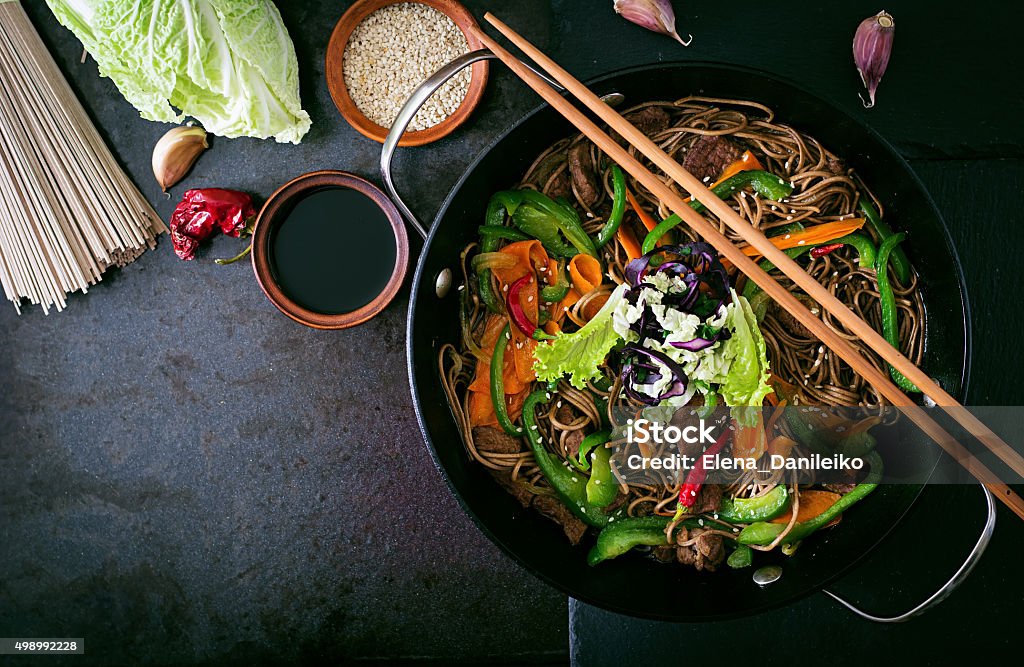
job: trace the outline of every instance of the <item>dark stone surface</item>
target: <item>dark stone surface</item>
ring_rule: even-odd
[[[514,565],[477,532],[448,493],[424,448],[414,421],[404,367],[405,293],[379,318],[355,330],[331,333],[307,330],[282,317],[261,295],[246,264],[218,268],[210,259],[235,254],[240,242],[218,237],[189,265],[176,260],[167,242],[50,316],[0,307],[0,636],[86,636],[88,654],[74,664],[262,663],[403,659],[449,663],[565,661],[568,650],[565,600]],[[989,316],[979,319],[973,399],[999,403],[1020,373],[1007,372],[1005,358],[1020,359],[1004,329],[1020,321],[1014,294],[1002,281],[1018,277],[1016,258],[990,249],[1020,246],[1019,187],[1024,141],[1016,54],[998,55],[999,46],[1015,44],[1018,22],[1002,2],[963,6],[904,1],[886,5],[900,24],[897,52],[871,113],[859,110],[848,42],[858,21],[878,7],[787,2],[703,5],[677,3],[680,29],[696,36],[689,50],[615,18],[609,4],[579,0],[498,2],[467,1],[477,16],[491,8],[582,78],[634,64],[683,59],[738,63],[789,77],[869,118],[926,176],[967,256],[973,303]],[[185,187],[236,187],[263,197],[302,171],[335,167],[376,178],[379,147],[347,126],[334,109],[323,79],[323,53],[331,29],[350,2],[278,2],[299,52],[303,103],[314,119],[313,129],[301,146],[218,138],[186,182],[164,200],[149,173],[150,148],[167,126],[142,121],[90,61],[80,66],[81,46],[37,1],[24,3],[83,102],[135,180],[165,218]],[[537,102],[507,73],[495,67],[484,103],[465,128],[432,146],[400,152],[395,166],[401,188],[421,217],[429,219],[472,156]],[[993,550],[972,580],[939,614],[931,632],[959,632],[958,609],[983,617],[987,599],[1007,623],[1021,597],[1006,563],[1022,529],[1004,514]],[[576,655],[611,657],[628,636],[644,638],[669,629],[626,622],[576,608]],[[848,616],[821,602],[793,613],[848,625]],[[938,158],[989,158],[1016,157],[1016,162],[931,162]],[[871,642],[880,635],[871,628],[855,626]],[[744,625],[750,637],[768,626]]]

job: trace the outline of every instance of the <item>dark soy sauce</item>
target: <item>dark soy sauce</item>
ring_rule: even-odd
[[[383,291],[394,269],[396,258],[396,243],[393,230],[387,216],[371,198],[353,189],[338,187],[328,187],[314,191],[297,202],[271,234],[269,258],[275,280],[285,294],[298,304],[314,312],[331,315],[347,313],[366,305]]]

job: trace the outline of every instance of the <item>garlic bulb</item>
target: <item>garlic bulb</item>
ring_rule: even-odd
[[[176,184],[186,175],[203,151],[208,147],[206,131],[202,127],[192,126],[184,126],[174,128],[165,133],[153,148],[152,165],[154,176],[163,191]]]
[[[861,99],[866,109],[874,106],[876,90],[886,70],[890,58],[894,37],[895,23],[893,17],[883,10],[876,15],[866,19],[858,26],[853,43],[853,51],[854,59],[864,85],[867,89],[869,100]]]
[[[675,16],[670,0],[614,0],[614,10],[624,18],[651,31],[671,36],[685,46],[689,46],[692,41],[692,34],[685,42],[677,32],[675,26]]]

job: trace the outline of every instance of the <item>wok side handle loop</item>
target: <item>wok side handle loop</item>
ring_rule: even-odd
[[[405,203],[395,188],[392,173],[392,161],[400,140],[418,111],[437,90],[466,67],[482,60],[497,58],[488,49],[480,49],[460,56],[440,69],[420,84],[404,104],[391,127],[383,145],[380,161],[381,176],[386,191],[401,213],[415,230],[425,239],[428,234],[428,229],[417,217]],[[564,92],[563,88],[545,74],[536,71],[531,65],[526,65],[559,91]]]
[[[862,610],[850,602],[828,590],[821,591],[857,615],[869,621],[880,623],[900,623],[922,614],[945,599],[962,583],[977,564],[988,545],[994,530],[996,518],[996,508],[993,495],[985,486],[981,486],[987,506],[987,519],[978,540],[963,563],[950,579],[934,593],[922,602],[910,610],[902,614],[886,617],[876,616]]]

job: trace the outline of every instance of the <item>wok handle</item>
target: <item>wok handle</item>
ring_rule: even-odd
[[[975,566],[987,547],[994,531],[996,516],[996,509],[993,495],[986,487],[981,486],[987,506],[987,518],[980,536],[964,562],[948,581],[934,593],[922,602],[910,610],[900,615],[887,617],[876,616],[862,610],[850,602],[827,590],[823,592],[862,618],[879,623],[900,623],[922,614],[948,597],[966,578]]]
[[[449,80],[465,68],[481,60],[496,59],[495,55],[486,49],[480,49],[460,56],[440,69],[420,84],[407,100],[398,114],[383,144],[380,161],[380,169],[384,186],[388,194],[399,210],[413,228],[425,239],[429,231],[404,202],[395,187],[392,175],[392,161],[400,139],[419,110],[434,93]],[[537,71],[530,65],[523,63],[558,90],[564,92],[562,87],[546,75]]]

